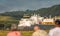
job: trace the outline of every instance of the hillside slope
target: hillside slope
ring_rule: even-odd
[[[42,16],[50,16],[48,15],[56,16],[60,16],[60,5],[55,5],[53,6],[48,8],[44,8],[35,10],[29,10],[29,9],[25,11],[15,11],[2,13],[0,15],[5,16],[11,16],[17,19],[18,19],[22,18],[24,14],[26,14],[30,15],[34,13],[39,14]]]

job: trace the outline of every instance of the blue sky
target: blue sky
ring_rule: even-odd
[[[0,12],[13,11],[24,10],[31,9],[29,10],[34,10],[42,8],[52,7],[51,6],[60,4],[60,0],[0,0]]]

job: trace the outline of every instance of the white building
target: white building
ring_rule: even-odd
[[[32,20],[33,24],[40,24],[40,21],[41,23],[44,18],[45,17],[39,17],[41,16],[35,14],[29,18]]]
[[[19,21],[19,25],[17,26],[26,26],[30,27],[32,25],[36,24],[40,24],[40,22],[42,22],[43,17],[41,17],[38,15],[35,14],[33,15],[29,18],[23,18]]]
[[[51,19],[47,18],[49,19],[44,19],[42,22],[42,24],[51,24],[49,25],[54,24],[54,19]]]
[[[30,27],[31,25],[31,21],[28,19],[22,19],[19,21],[19,25],[17,26],[26,26]]]

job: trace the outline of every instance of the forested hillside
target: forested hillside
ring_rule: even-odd
[[[26,11],[15,11],[2,13],[0,15],[5,16],[11,16],[17,19],[21,19],[19,18],[23,17],[24,14],[26,14],[30,15],[34,13],[39,14],[42,16],[50,16],[48,15],[56,16],[60,16],[60,5],[55,5],[53,6],[48,8],[44,8],[35,10],[31,10],[27,9]]]

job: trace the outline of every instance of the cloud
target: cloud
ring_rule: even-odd
[[[0,0],[0,12],[12,11],[23,10],[29,9],[32,10],[43,8],[50,7],[54,5],[60,4],[60,0]]]

